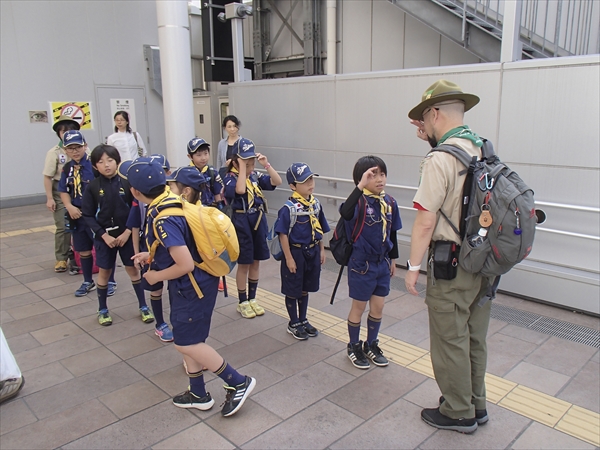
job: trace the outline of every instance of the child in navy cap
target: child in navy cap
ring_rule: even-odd
[[[210,394],[206,392],[202,368],[207,368],[225,381],[226,397],[221,413],[226,417],[235,414],[242,406],[256,385],[255,378],[242,375],[233,368],[211,347],[205,343],[209,333],[211,318],[216,303],[218,279],[197,267],[193,262],[200,260],[188,223],[183,216],[166,216],[153,223],[156,216],[165,207],[170,207],[181,198],[171,193],[167,186],[166,175],[160,164],[150,158],[139,158],[134,161],[127,161],[121,164],[119,171],[122,176],[126,176],[131,186],[131,192],[138,201],[148,204],[146,231],[146,244],[149,249],[158,240],[158,245],[153,260],[155,264],[143,276],[151,285],[169,280],[169,295],[175,348],[185,357],[189,379],[189,389],[173,398],[176,407],[208,410],[215,404]],[[137,266],[146,264],[150,255],[146,252],[141,252],[132,257]],[[203,297],[199,298],[190,278],[190,274],[201,289]],[[154,230],[160,230],[160,238],[156,235]]]
[[[95,177],[92,165],[87,153],[87,145],[84,137],[79,130],[69,130],[64,133],[62,138],[64,149],[71,160],[64,165],[58,187],[61,199],[67,211],[65,218],[67,222],[67,228],[71,231],[74,250],[80,253],[82,270],[85,282],[75,291],[75,296],[82,297],[97,288],[92,278],[93,264],[92,250],[93,246],[93,239],[92,232],[83,219],[81,210],[84,192],[88,185]]]
[[[208,164],[210,157],[210,146],[203,138],[195,138],[190,140],[187,146],[188,158],[191,160],[190,165],[197,168],[200,173],[207,178],[207,182],[201,191],[201,203],[206,206],[213,206],[223,208],[222,196],[223,184],[221,177],[216,169]]]
[[[226,199],[233,209],[232,221],[235,227],[240,247],[236,280],[239,302],[237,310],[245,318],[252,318],[264,314],[264,310],[256,301],[256,294],[259,278],[259,262],[270,258],[270,253],[266,241],[268,232],[266,200],[263,195],[263,190],[273,190],[283,182],[275,169],[269,164],[266,156],[255,152],[255,146],[253,142],[241,137],[235,144],[234,154],[228,167],[228,172],[224,179]],[[256,160],[266,169],[267,174],[259,173],[254,171]],[[246,282],[248,282],[248,294],[246,290]]]
[[[293,193],[288,202],[279,210],[275,230],[278,233],[284,257],[281,262],[281,291],[285,296],[285,303],[290,319],[287,330],[295,339],[304,340],[318,335],[318,330],[307,321],[308,292],[317,292],[319,288],[321,266],[325,261],[325,252],[322,238],[330,229],[319,202],[313,195],[315,183],[314,177],[319,175],[312,172],[309,166],[304,163],[293,163],[285,175]]]
[[[155,285],[150,285],[143,276],[141,284],[145,291],[150,291],[150,302],[153,313],[156,320],[155,330],[155,334],[162,342],[169,342],[173,341],[173,333],[164,319],[162,298],[163,290],[163,282],[156,283]],[[135,254],[146,251],[144,232],[146,220],[146,210],[147,206],[134,198],[127,223],[127,227],[132,230],[132,240]],[[165,156],[161,154],[152,154],[150,157],[151,160],[161,165],[166,175],[170,174],[170,166],[169,162]],[[148,267],[146,265],[142,270],[142,275],[144,274]]]
[[[178,195],[183,199],[193,204],[203,204],[201,201],[201,191],[205,188],[208,181],[204,174],[203,174],[194,167],[187,166],[178,169],[166,178],[172,193]]]
[[[94,247],[96,251],[96,261],[99,268],[97,289],[99,306],[98,311],[98,320],[100,325],[108,326],[113,323],[107,306],[108,286],[108,281],[115,265],[116,259],[118,253],[134,288],[143,322],[150,323],[154,321],[154,316],[147,306],[141,282],[140,272],[134,265],[131,259],[134,254],[134,248],[131,238],[131,230],[126,225],[132,202],[132,197],[128,182],[117,175],[117,168],[121,161],[119,151],[113,146],[102,144],[95,147],[90,156],[91,162],[100,175],[91,181],[83,196],[81,211],[86,223],[94,234]]]
[[[346,232],[350,237],[360,214],[364,216],[364,225],[361,232],[353,244],[352,254],[348,266],[349,295],[352,299],[352,304],[348,319],[349,342],[347,348],[348,356],[354,366],[361,369],[370,368],[369,358],[376,366],[385,366],[389,364],[378,345],[378,335],[381,323],[385,298],[389,294],[390,280],[395,270],[395,260],[398,256],[397,231],[402,227],[397,202],[384,191],[387,179],[387,166],[381,158],[374,156],[366,156],[359,159],[353,168],[353,177],[356,187],[340,208],[340,214],[346,221]],[[364,344],[359,340],[361,320],[368,301],[369,311],[367,322],[367,338]]]

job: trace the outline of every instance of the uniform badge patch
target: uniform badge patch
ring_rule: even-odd
[[[62,154],[60,154],[59,153],[58,158],[60,164],[65,164],[66,162],[66,155]]]

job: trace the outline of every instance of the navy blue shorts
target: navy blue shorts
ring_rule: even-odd
[[[234,213],[232,219],[238,239],[240,248],[240,255],[238,260],[238,264],[251,264],[256,260],[268,260],[271,256],[266,241],[266,237],[268,233],[268,223],[265,215],[263,214],[256,230],[255,229],[260,212],[250,214],[242,213]]]
[[[82,252],[91,251],[94,246],[93,234],[91,230],[85,223],[84,219],[80,218],[72,222],[76,228],[72,232],[73,247],[75,251]]]
[[[142,277],[141,279],[141,283],[143,290],[152,292],[160,290],[162,290],[164,286],[164,282],[162,281],[152,285],[148,283],[148,281],[142,276],[148,271],[148,267],[149,266],[145,265],[142,270],[141,273]]]
[[[301,298],[303,292],[316,292],[319,290],[321,265],[320,260],[320,248],[318,244],[310,248],[307,246],[300,247],[290,246],[291,253],[296,263],[296,274],[290,273],[284,257],[281,262],[281,280],[282,282],[281,293],[292,298]]]
[[[117,254],[119,254],[122,262],[124,266],[133,266],[134,264],[131,258],[134,254],[134,250],[132,240],[128,239],[124,246],[111,248],[103,240],[95,239],[94,242],[94,246],[96,250],[96,264],[99,268],[108,270],[113,268],[116,261]]]
[[[349,295],[352,299],[363,301],[369,301],[372,295],[383,297],[388,296],[390,289],[391,267],[391,263],[390,259],[386,257],[378,261],[373,258],[367,258],[353,254],[348,265],[348,273]]]
[[[212,276],[210,280],[205,280],[198,284],[204,295],[203,299],[199,299],[193,287],[186,289],[178,289],[169,282],[169,298],[171,307],[170,318],[171,324],[173,328],[174,344],[181,346],[193,345],[205,342],[209,334],[212,314],[216,302],[218,283],[218,278]]]

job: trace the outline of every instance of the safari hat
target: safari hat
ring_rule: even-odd
[[[55,132],[57,132],[58,127],[66,122],[70,122],[76,125],[78,127],[75,129],[79,130],[80,128],[80,124],[69,116],[67,115],[60,115],[52,127]]]
[[[458,85],[447,80],[442,79],[437,81],[426,90],[422,96],[421,102],[408,113],[409,118],[415,120],[421,120],[424,110],[430,106],[443,102],[453,100],[460,100],[464,102],[465,106],[465,112],[469,110],[479,103],[480,99],[478,96],[472,94],[464,93]]]

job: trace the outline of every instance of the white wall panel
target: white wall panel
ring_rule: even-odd
[[[412,68],[439,66],[440,62],[440,34],[408,15],[406,15],[405,28],[405,34],[404,69]]]
[[[343,73],[367,72],[371,70],[371,48],[372,6],[370,1],[345,1],[342,8],[343,20],[341,40],[342,60],[342,66],[338,72]]]
[[[372,42],[372,71],[392,70],[403,68],[404,48],[404,13],[398,7],[387,1],[375,1],[373,4],[373,19]]]
[[[441,36],[440,57],[440,61],[439,65],[442,66],[460,64],[475,64],[483,62],[479,58],[459,45],[443,36]]]

